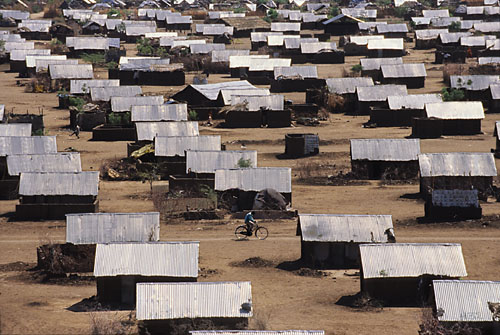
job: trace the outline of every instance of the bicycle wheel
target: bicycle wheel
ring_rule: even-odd
[[[259,239],[261,240],[265,240],[268,236],[268,232],[267,228],[263,227],[258,227],[255,232],[255,236]]]
[[[235,235],[238,240],[240,240],[244,239],[248,237],[247,232],[248,232],[246,226],[242,225],[239,225],[235,230]]]

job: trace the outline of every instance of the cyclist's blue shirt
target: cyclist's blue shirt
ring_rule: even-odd
[[[245,216],[245,223],[249,223],[255,221],[251,213],[247,213]]]

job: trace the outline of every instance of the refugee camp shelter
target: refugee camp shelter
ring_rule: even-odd
[[[98,211],[98,200],[97,200],[99,180],[99,172],[87,171],[75,173],[20,173],[19,194],[20,200],[16,207],[16,218],[20,220],[63,219],[66,214],[75,213],[92,213]]]
[[[466,323],[474,327],[480,328],[483,334],[494,334],[497,329],[497,317],[490,308],[490,304],[497,304],[500,300],[500,282],[492,281],[460,280],[434,280],[432,284],[434,297],[433,302],[433,310],[438,311],[437,318],[441,324],[450,326],[456,323]]]
[[[418,176],[418,156],[420,153],[420,141],[417,139],[350,139],[351,149],[350,148],[352,172],[359,178],[368,179],[410,179]]]
[[[423,196],[431,195],[432,190],[439,189],[458,189],[465,190],[474,189],[478,190],[480,199],[485,199],[492,186],[493,178],[497,176],[497,171],[493,154],[489,153],[484,153],[456,152],[454,153],[443,153],[421,154],[418,157],[420,172],[420,191]]]
[[[214,189],[219,193],[233,194],[236,199],[237,211],[249,210],[254,208],[254,201],[257,193],[267,189],[271,189],[280,193],[283,197],[287,204],[291,204],[292,200],[291,168],[273,167],[257,167],[253,168],[239,168],[219,169],[215,170],[215,185]]]
[[[119,86],[96,87],[92,87],[89,89],[92,102],[110,102],[112,97],[133,97],[138,96],[142,94],[142,90],[141,86],[135,85],[125,86]]]
[[[50,64],[48,68],[49,73],[51,80],[55,80],[86,79],[93,79],[93,69],[91,64],[77,64],[73,65],[61,64]]]
[[[319,136],[316,134],[293,133],[289,133],[285,135],[285,156],[295,158],[319,154]]]
[[[387,126],[391,127],[398,126],[411,126],[413,118],[424,117],[424,109],[426,103],[442,102],[442,97],[438,94],[409,94],[411,95],[393,96],[387,96],[388,108],[370,108],[370,123],[378,125],[376,126]]]
[[[435,189],[431,191],[431,196],[426,199],[425,208],[425,218],[432,220],[457,220],[480,219],[482,216],[482,210],[479,203],[478,192],[477,190],[459,190],[455,189],[451,190]]]
[[[196,85],[192,84],[177,93],[171,98],[180,102],[186,102],[190,106],[217,106],[219,102],[217,100],[221,90],[247,90],[258,89],[246,80],[241,81],[232,81],[213,84]],[[235,57],[240,57],[241,56],[230,56],[230,61]]]
[[[390,57],[399,57],[404,56],[405,53],[404,42],[402,38],[387,38],[383,39],[371,39],[368,41],[367,48],[369,57],[373,58]]]
[[[70,94],[89,94],[89,93],[93,87],[115,87],[120,86],[119,80],[113,79],[93,79],[89,80],[70,80]]]
[[[481,101],[447,101],[449,102],[426,103],[425,106],[425,116],[439,121],[435,123],[429,123],[428,125],[432,127],[436,127],[441,123],[443,135],[469,135],[481,133],[481,121],[485,118],[483,107]]]
[[[97,283],[97,294],[99,301],[121,303],[129,305],[136,303],[136,295],[140,299],[140,294],[136,290],[136,283],[192,282],[197,280],[198,274],[199,242],[155,242],[153,243],[119,243],[97,244],[94,271]],[[175,302],[180,304],[180,299]]]
[[[199,136],[198,122],[194,121],[179,121],[177,122],[136,122],[137,140],[139,142],[153,142],[155,137],[174,136]]]
[[[160,223],[160,216],[158,212],[147,212],[143,213],[90,213],[66,214],[66,242],[78,245],[93,245],[105,243],[132,242],[154,242],[159,241]]]
[[[356,86],[356,94],[357,102],[356,113],[362,115],[368,115],[370,111],[370,108],[387,108],[387,96],[404,96],[408,95],[407,91],[407,87],[404,85],[377,85],[373,86]]]
[[[363,77],[354,77],[350,78],[329,78],[325,80],[329,95],[330,94],[340,95],[343,99],[343,107],[338,109],[338,112],[344,112],[354,114],[355,112],[357,102],[356,95],[358,87],[370,86],[374,86],[373,78]]]
[[[265,126],[270,128],[287,127],[291,126],[291,111],[284,107],[284,95],[269,95],[266,90],[264,94],[259,91],[235,92],[222,90],[222,95],[231,94],[231,108],[225,112],[225,127],[258,128]]]
[[[324,335],[324,331],[320,330],[260,330],[204,330],[200,331],[190,331],[189,334],[192,335]]]
[[[138,105],[132,106],[131,115],[131,122],[144,122],[167,121],[187,121],[188,117],[187,104],[164,104],[162,105]]]
[[[274,67],[274,78],[271,82],[271,86],[270,88],[271,92],[304,92],[310,88],[320,88],[325,85],[325,81],[318,78],[317,66],[290,66],[288,67]]]
[[[379,243],[377,244],[363,244],[359,245],[361,268],[361,292],[367,294],[373,298],[381,300],[390,305],[419,305],[427,302],[432,291],[431,286],[433,280],[442,279],[457,279],[467,276],[461,245],[450,243]]]
[[[219,169],[229,169],[241,167],[248,167],[255,168],[257,165],[257,151],[252,150],[242,151],[222,151],[214,150],[210,151],[190,150],[186,150],[186,173],[209,174],[215,174],[215,171]]]
[[[395,243],[394,231],[392,221],[392,216],[388,215],[350,215],[328,214],[299,214],[297,230],[297,235],[301,236],[301,260],[307,264],[322,268],[359,268],[359,245],[363,243]]]
[[[425,79],[427,75],[423,62],[418,64],[411,64],[381,65],[382,79],[382,84],[387,84],[406,85],[408,89],[423,88],[425,85]]]
[[[0,137],[25,136],[31,136],[32,134],[32,124],[30,123],[6,123],[4,124],[0,124]]]
[[[381,69],[381,65],[392,65],[403,64],[402,57],[396,57],[390,58],[360,58],[360,65],[362,66],[361,75],[364,77],[370,77],[374,80],[380,81],[382,76]]]
[[[205,321],[213,323],[219,329],[236,329],[248,326],[248,318],[253,315],[252,295],[250,282],[200,282],[196,283],[137,283],[136,317],[143,325],[151,335],[170,333],[173,327],[187,323],[191,325],[193,321]]]

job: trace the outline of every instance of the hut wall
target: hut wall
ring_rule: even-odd
[[[400,57],[404,56],[405,52],[404,50],[394,50],[380,49],[376,49],[374,50],[368,50],[368,56],[371,58],[387,58]]]
[[[192,319],[184,319],[162,320],[146,320],[141,322],[139,326],[139,335],[154,335],[173,334],[178,333],[179,329],[191,329],[195,330],[214,329],[228,330],[241,329],[246,329],[248,326],[248,318],[196,318]]]
[[[352,169],[352,173],[360,179],[397,179],[401,180],[410,179],[417,177],[419,170],[418,161],[379,161],[357,160],[351,160]]]
[[[26,63],[26,61],[16,61],[12,60],[9,62],[10,66],[10,72],[25,73],[27,72]]]
[[[361,72],[361,76],[364,77],[370,77],[374,80],[372,81],[381,81],[382,74],[380,69],[376,70],[362,70]]]
[[[370,123],[376,123],[377,127],[380,126],[384,127],[407,126],[412,126],[412,118],[423,116],[423,110],[410,109],[400,110],[396,110],[371,108],[370,111]]]
[[[425,206],[425,217],[430,219],[443,220],[456,220],[479,219],[482,217],[482,208],[473,206],[469,207],[442,207],[433,205],[430,199],[427,199]]]
[[[97,286],[97,294],[99,302],[110,303],[119,303],[135,305],[136,297],[136,283],[153,282],[196,282],[197,278],[188,278],[161,276],[140,276],[128,275],[126,276],[120,276],[100,277],[96,278]]]
[[[310,78],[312,79],[302,79],[298,80],[290,79],[284,79],[280,80],[272,79],[270,89],[271,92],[306,92],[307,89],[321,88],[325,86],[325,79],[316,79]]]
[[[16,205],[16,212],[15,216],[17,220],[41,220],[45,219],[52,220],[58,220],[65,219],[65,214],[82,213],[98,213],[98,206],[99,202],[97,200],[92,203],[21,203]]]
[[[477,189],[479,194],[478,193],[479,199],[484,200],[486,199],[489,191],[492,187],[493,183],[493,177],[483,177],[479,176],[473,177],[458,176],[454,177],[448,176],[439,176],[437,177],[420,177],[420,192],[424,198],[429,197],[433,189],[441,189],[450,190],[457,189],[464,190]]]
[[[370,109],[373,108],[388,108],[388,105],[386,100],[384,101],[356,101],[356,105],[357,105],[355,110],[350,108],[345,112],[347,112],[350,110],[353,114],[362,115],[370,115]]]
[[[75,128],[79,124],[81,131],[90,131],[97,126],[104,124],[106,120],[106,114],[104,111],[90,112],[80,112],[76,110],[70,110],[70,127]]]
[[[296,119],[302,117],[318,117],[318,112],[319,108],[316,102],[322,102],[322,97],[321,93],[315,96],[313,92],[319,92],[318,90],[307,90],[306,93],[306,104],[293,104],[286,107],[291,110],[292,114],[292,118]]]
[[[230,111],[226,113],[225,122],[225,126],[231,128],[260,128],[263,123],[263,116],[261,111]]]
[[[289,157],[295,158],[302,157],[309,155],[315,155],[319,153],[319,139],[317,135],[309,134],[286,134],[285,137],[285,155]],[[306,137],[308,136],[315,137],[318,144],[313,146],[308,145],[308,141]]]
[[[350,56],[367,56],[369,52],[366,45],[359,45],[355,43],[348,43],[344,45],[344,51],[345,55]]]
[[[457,47],[451,47],[445,46],[447,47],[438,47],[436,51],[435,52],[435,64],[452,63],[465,63],[466,57],[466,51],[458,49]]]
[[[359,243],[329,242],[311,242],[301,241],[301,260],[307,264],[315,267],[336,269],[343,268],[359,268]]]
[[[359,28],[357,22],[356,23],[346,22],[341,22],[343,23],[338,23],[336,24],[332,23],[324,26],[324,32],[330,34],[334,36],[351,35],[357,35],[359,31]]]
[[[210,174],[213,176],[211,178],[207,177],[194,177],[182,175],[175,175],[177,176],[171,175],[169,177],[169,192],[176,190],[180,190],[193,191],[195,192],[200,190],[203,185],[207,186],[213,189],[215,188],[215,178],[214,174]]]
[[[120,81],[120,85],[139,85],[162,86],[179,86],[185,84],[185,75],[184,71],[178,71],[164,72],[160,72],[128,71],[119,71],[118,78]]]
[[[412,133],[411,137],[418,138],[440,138],[443,134],[443,120],[439,119],[421,117],[417,117],[412,119]]]
[[[248,71],[248,78],[246,78],[251,84],[256,85],[269,85],[271,82],[273,75],[273,71]]]
[[[481,133],[481,120],[479,119],[477,120],[443,120],[442,125],[443,123],[443,135],[470,135],[477,134]]]
[[[19,177],[15,177],[17,178],[12,178],[0,180],[0,200],[13,200],[18,198]]]
[[[416,39],[415,49],[431,49],[436,47],[437,43],[437,39]]]
[[[44,129],[44,115],[42,114],[38,115],[34,114],[17,114],[9,113],[8,118],[9,123],[31,123],[32,127],[32,132],[36,132]]]
[[[132,141],[136,140],[136,129],[133,127],[127,127],[116,125],[101,125],[92,129],[92,141]]]
[[[291,111],[289,110],[285,110],[281,111],[265,111],[263,114],[263,124],[270,128],[275,128],[290,127],[291,125]]]
[[[229,190],[223,191],[218,191],[219,203],[227,203],[224,205],[231,205],[233,211],[245,211],[252,210],[253,208],[255,198],[258,192],[256,191],[245,191],[237,189],[233,189]],[[279,192],[284,197],[288,204],[292,204],[292,193]],[[227,204],[228,199],[235,199],[233,203]]]
[[[412,89],[423,88],[425,85],[425,77],[402,77],[400,78],[382,78],[382,84],[383,84],[406,85],[408,89]]]
[[[344,64],[345,62],[345,52],[338,50],[339,51],[327,52],[322,52],[312,55],[314,56],[310,59],[309,59],[312,63],[317,64]]]

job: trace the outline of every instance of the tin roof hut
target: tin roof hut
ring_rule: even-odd
[[[423,88],[425,85],[425,79],[427,75],[423,62],[418,64],[411,64],[381,65],[382,79],[382,83],[385,84],[406,85],[406,87],[412,89],[419,88]]]
[[[425,117],[439,120],[442,125],[442,135],[468,135],[481,133],[481,120],[485,118],[482,103],[478,101],[451,101],[445,102],[429,103],[425,104]]]

